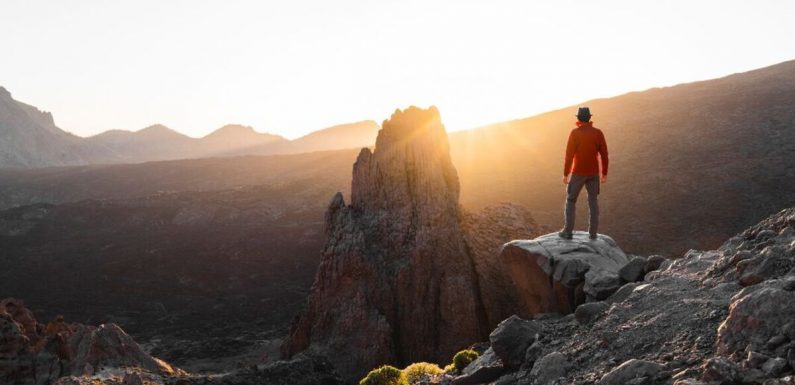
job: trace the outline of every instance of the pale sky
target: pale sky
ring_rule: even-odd
[[[524,117],[598,97],[608,97],[632,91],[718,77],[795,59],[795,0],[542,1],[463,0],[435,1],[334,0],[226,1],[0,0],[0,82],[15,98],[53,113],[58,127],[85,137],[109,129],[136,130],[158,122],[192,136],[202,136],[227,123],[239,123],[292,138],[335,124],[370,119],[380,122],[399,107],[437,105],[449,131]]]

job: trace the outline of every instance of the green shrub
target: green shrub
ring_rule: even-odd
[[[385,365],[369,372],[366,377],[359,381],[359,385],[406,385],[406,381],[405,378],[400,370],[392,366]]]
[[[477,358],[479,357],[479,353],[473,350],[464,350],[457,352],[453,358],[453,364],[456,370],[460,372],[468,365]]]
[[[443,370],[445,371],[443,372],[447,374],[451,374],[455,371],[455,367],[453,363],[446,365]]]
[[[416,383],[424,378],[429,376],[442,374],[443,370],[439,366],[435,364],[424,362],[420,362],[418,363],[414,363],[408,366],[402,371],[404,377],[409,384]]]

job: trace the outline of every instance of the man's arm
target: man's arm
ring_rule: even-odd
[[[607,143],[603,133],[600,130],[600,140],[599,153],[601,161],[602,177],[602,181],[606,183],[606,179],[608,171],[609,160]]]
[[[575,132],[576,131],[572,130],[569,136],[566,148],[566,150],[563,175],[564,175],[563,181],[564,185],[568,183],[568,177],[571,171],[574,156],[576,152],[577,145],[575,136]]]

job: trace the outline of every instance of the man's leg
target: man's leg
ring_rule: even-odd
[[[589,212],[589,232],[592,238],[594,238],[598,232],[599,218],[599,214],[598,197],[600,188],[599,175],[589,177],[585,183],[585,186],[588,194]]]
[[[576,201],[586,179],[586,178],[572,173],[566,192],[567,191],[564,213],[565,213],[564,217],[565,221],[563,232],[570,235],[573,231],[575,223]]]

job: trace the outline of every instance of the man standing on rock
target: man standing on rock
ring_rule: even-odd
[[[564,217],[565,223],[563,230],[559,231],[559,236],[566,239],[572,239],[575,219],[575,207],[577,199],[583,187],[587,189],[589,208],[589,239],[596,239],[599,219],[598,198],[600,183],[605,183],[607,179],[608,163],[608,151],[606,142],[603,132],[592,125],[589,107],[579,107],[577,115],[576,128],[571,131],[568,140],[565,157],[563,182],[567,187],[567,192]],[[601,179],[597,156],[601,157]]]

